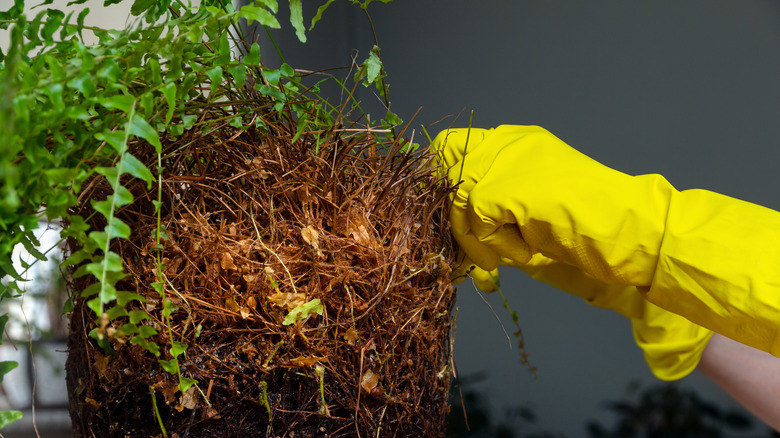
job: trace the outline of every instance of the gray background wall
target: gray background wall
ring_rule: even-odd
[[[601,162],[628,173],[661,173],[680,189],[706,188],[774,208],[780,208],[780,177],[778,173],[780,130],[780,3],[773,1],[688,0],[677,2],[606,0],[525,0],[521,1],[469,0],[397,0],[387,5],[376,3],[370,6],[391,88],[392,109],[406,120],[422,106],[415,128],[446,116],[474,110],[474,125],[487,128],[500,124],[539,124]],[[523,405],[537,411],[539,429],[564,433],[570,437],[585,436],[584,424],[589,418],[611,422],[603,402],[623,397],[629,381],[655,382],[631,336],[629,323],[610,311],[592,308],[578,300],[508,269],[502,271],[503,287],[519,315],[531,361],[538,369],[536,378],[520,363],[517,349],[509,350],[507,339],[491,310],[468,283],[460,287],[455,353],[460,374],[488,373],[476,387],[488,391],[490,404],[499,413],[508,406]],[[358,60],[364,59],[372,44],[366,18],[360,11],[337,2],[324,21],[309,35],[309,45],[300,47],[288,33],[277,34],[288,62],[295,67],[316,69],[350,64],[350,50],[359,49]],[[680,382],[725,407],[734,402],[696,372]],[[509,332],[513,325],[497,296],[487,298]],[[466,126],[469,117],[464,114],[454,125]],[[376,101],[369,93],[362,94],[366,102]],[[375,105],[374,118],[384,115]]]

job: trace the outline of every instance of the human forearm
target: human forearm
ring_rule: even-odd
[[[710,340],[699,362],[698,369],[706,375],[757,417],[776,430],[780,430],[780,358],[775,357],[770,354],[742,344],[721,335],[715,334]]]

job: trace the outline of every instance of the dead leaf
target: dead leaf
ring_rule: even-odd
[[[342,335],[349,345],[354,346],[358,340],[359,338],[358,331],[353,327],[351,327]]]
[[[290,363],[295,366],[300,367],[308,367],[316,365],[319,362],[325,362],[328,360],[327,357],[312,356],[308,357],[300,356],[295,358],[290,359]]]
[[[370,248],[377,248],[378,246],[376,240],[369,231],[368,221],[364,212],[350,211],[348,215],[347,232],[358,244]]]
[[[259,278],[259,274],[245,274],[242,276],[247,285],[247,290],[251,292],[252,291],[253,291],[257,282]]]
[[[361,379],[360,385],[363,390],[370,394],[377,388],[379,380],[379,375],[375,374],[371,369],[368,369],[363,375]]]
[[[253,310],[256,308],[257,303],[255,298],[253,297],[249,297],[247,300],[246,307]]]
[[[239,248],[244,252],[247,257],[251,254],[252,251],[255,246],[255,239],[250,238],[246,238],[239,241],[238,244]]]
[[[237,268],[235,264],[234,263],[233,258],[229,252],[224,252],[221,257],[220,264],[223,270],[236,270]]]
[[[164,271],[167,276],[172,277],[176,274],[180,272],[181,266],[184,260],[182,257],[178,256],[172,260],[164,261],[164,266],[165,264]]]
[[[108,368],[109,357],[99,353],[95,353],[94,367],[101,377],[108,378],[107,372]]]
[[[96,408],[100,408],[102,405],[101,403],[89,397],[86,397],[84,401]]]
[[[319,234],[315,228],[311,224],[308,227],[301,229],[301,234],[304,240],[314,248],[317,253],[318,257],[324,257],[319,245]]]
[[[307,185],[302,185],[302,186],[295,190],[297,197],[300,202],[305,203],[309,202],[310,197],[309,193],[309,189]]]
[[[306,293],[289,293],[277,292],[272,295],[268,297],[270,303],[279,307],[284,307],[290,309],[300,306],[306,302]]]
[[[206,410],[206,417],[209,418],[213,418],[217,419],[221,418],[221,417],[216,409],[212,407],[208,407]]]
[[[241,348],[241,352],[246,354],[251,357],[255,357],[259,356],[259,352],[257,348],[253,345],[251,344],[247,344]]]
[[[230,297],[226,299],[225,304],[226,307],[229,311],[238,313],[240,311],[240,307],[236,301],[236,300],[231,297]]]
[[[372,247],[373,240],[368,232],[367,227],[363,224],[355,224],[350,230],[350,235],[360,244],[368,247]]]
[[[178,392],[178,385],[168,381],[161,379],[154,385],[156,390],[160,392],[164,397],[166,405],[172,406],[176,401],[176,395]]]
[[[197,406],[197,394],[196,387],[192,385],[185,393],[181,395],[179,401],[181,406],[185,407],[184,408],[192,410]]]
[[[301,234],[304,240],[309,244],[316,249],[319,249],[319,234],[315,228],[310,224],[308,227],[301,229]]]

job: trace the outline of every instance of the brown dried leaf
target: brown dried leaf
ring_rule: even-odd
[[[109,357],[99,353],[95,353],[94,362],[94,367],[101,377],[106,378],[108,377],[107,373],[108,369]]]
[[[360,385],[363,390],[370,394],[377,388],[379,380],[379,375],[375,374],[371,369],[368,369],[363,375],[361,379]]]
[[[225,251],[227,252],[223,252],[220,260],[220,264],[223,270],[235,270],[238,268],[237,267],[234,263],[232,255],[229,252]]]
[[[208,407],[206,410],[206,417],[209,418],[213,418],[217,419],[221,418],[221,417],[216,409],[212,407]]]
[[[171,260],[164,260],[165,268],[164,268],[166,276],[172,277],[176,274],[180,272],[181,266],[184,260],[182,257],[178,256]]]
[[[229,311],[238,313],[240,311],[240,307],[236,301],[236,300],[231,297],[230,297],[225,300],[225,305],[226,307]]]
[[[351,227],[350,233],[353,238],[360,244],[368,247],[372,247],[373,241],[365,225],[363,224],[358,224]]]
[[[319,250],[319,234],[315,228],[311,224],[307,227],[301,229],[301,234],[304,240],[314,248]]]
[[[247,290],[251,292],[252,291],[253,291],[257,282],[259,278],[259,274],[245,274],[242,276],[247,285]]]
[[[165,399],[165,403],[170,406],[176,401],[176,395],[178,391],[178,385],[172,383],[164,380],[159,380],[155,385],[156,390],[163,394]]]
[[[244,306],[241,306],[239,312],[243,320],[244,319],[248,319],[251,314],[250,309]]]
[[[356,345],[357,341],[358,341],[359,337],[358,331],[353,327],[351,327],[342,335],[349,345],[353,346]]]
[[[290,359],[290,363],[294,366],[301,367],[308,367],[316,365],[319,362],[328,360],[327,357],[310,356],[310,357],[299,356],[295,358]]]
[[[314,248],[319,258],[320,257],[324,257],[319,245],[319,234],[315,228],[311,224],[308,227],[301,229],[301,234],[304,240]]]
[[[197,394],[196,387],[192,385],[185,393],[180,396],[179,402],[182,407],[192,410],[197,406]]]
[[[239,248],[248,256],[251,252],[253,249],[255,245],[255,239],[251,239],[247,238],[249,239],[244,239],[239,241],[238,244]]]
[[[279,307],[285,307],[289,309],[292,309],[301,305],[306,302],[306,297],[305,293],[289,293],[277,292],[272,295],[268,297],[270,303]]]
[[[296,194],[300,202],[305,203],[309,202],[310,197],[309,193],[309,189],[307,185],[303,185],[297,189],[296,190]]]
[[[256,357],[260,354],[258,350],[255,346],[251,344],[246,344],[248,345],[244,345],[241,349],[242,353],[244,353],[251,357]]]
[[[401,258],[410,253],[410,249],[405,245],[403,246],[393,245],[392,248],[392,253],[395,254],[395,257]]]
[[[376,239],[371,236],[365,215],[363,212],[350,212],[348,217],[347,234],[352,236],[358,244],[371,248],[376,248],[377,246]]]
[[[253,297],[249,297],[247,300],[246,307],[253,310],[256,308],[257,303],[255,298]]]

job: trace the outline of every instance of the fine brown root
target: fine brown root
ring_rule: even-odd
[[[449,279],[453,251],[445,218],[447,190],[431,173],[428,155],[400,153],[397,144],[380,144],[371,131],[319,133],[320,145],[314,135],[305,134],[294,142],[295,126],[290,122],[267,120],[264,129],[241,130],[224,126],[163,139],[161,223],[168,237],[157,250],[157,186],[149,190],[144,182],[127,182],[136,200],[116,213],[133,231],[130,241],[113,240],[114,250],[122,256],[128,275],[116,288],[140,294],[146,302],[132,301],[127,309],[144,311],[149,319],[142,322],[159,332],[150,339],[160,346],[159,358],[117,334],[126,317],[101,328],[110,337],[114,352],[108,356],[87,333],[99,326],[85,299],[75,296],[67,367],[72,416],[77,437],[161,436],[160,416],[167,436],[192,437],[301,436],[442,436],[448,407],[447,398],[451,374],[449,340],[454,290]],[[88,199],[105,199],[112,189],[102,176],[91,180],[77,212],[95,229],[103,229],[102,216],[94,214]],[[172,340],[189,345],[180,359],[182,376],[199,382],[183,394],[177,388],[179,377],[163,370],[157,359],[169,359]],[[322,305],[321,314],[311,312],[290,325],[283,322],[293,308],[318,298]],[[142,142],[132,145],[132,153],[153,170],[159,158],[151,147]],[[162,280],[166,298],[175,306],[168,331],[161,296],[151,285]],[[87,286],[83,277],[70,282],[72,290],[81,291]],[[218,110],[204,112],[203,119],[220,117]],[[162,264],[163,279],[158,278],[158,250]]]

